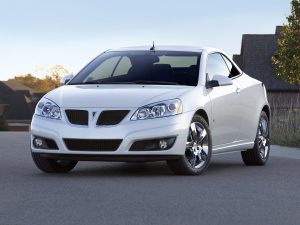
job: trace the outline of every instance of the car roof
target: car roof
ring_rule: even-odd
[[[184,46],[171,46],[163,45],[165,46],[159,45],[157,46],[155,46],[155,50],[158,51],[177,51],[194,52],[198,52],[200,53],[204,51],[205,49],[208,53],[211,52],[222,52],[222,51],[216,48],[206,47],[202,47]],[[149,46],[143,46],[127,47],[116,49],[110,49],[106,51],[145,51],[150,50],[150,49],[152,46],[147,45]]]

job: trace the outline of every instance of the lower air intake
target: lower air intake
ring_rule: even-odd
[[[64,141],[68,149],[72,151],[116,151],[120,145],[122,141],[121,139],[64,139]]]

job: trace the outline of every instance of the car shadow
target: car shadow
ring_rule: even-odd
[[[126,176],[169,176],[174,174],[168,169],[166,162],[137,162],[139,163],[133,162],[128,163],[100,163],[98,167],[94,162],[92,166],[86,167],[80,167],[72,172],[72,176],[105,176],[109,177],[114,176],[118,177],[119,176],[123,177]]]
[[[225,173],[232,172],[247,168],[242,162],[212,162],[208,168],[206,172],[206,173],[210,174],[214,173],[227,172]]]
[[[52,176],[69,177],[157,177],[176,176],[168,167],[165,162],[144,162],[132,163],[134,162],[126,163],[107,163],[99,162],[99,166],[94,162],[90,165],[86,163],[79,162],[76,168],[72,171],[66,174],[48,174],[40,173],[40,175]],[[242,162],[238,162],[212,162],[206,172],[202,176],[223,172],[232,172],[241,169],[246,168]]]

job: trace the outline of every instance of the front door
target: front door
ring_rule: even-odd
[[[211,101],[211,115],[212,121],[210,124],[212,136],[213,147],[214,149],[229,146],[234,144],[238,137],[240,128],[239,123],[240,123],[238,114],[240,106],[240,102],[239,95],[240,89],[239,84],[236,79],[232,79],[233,85],[215,87],[208,90]],[[208,56],[206,69],[207,75],[207,79],[211,80],[214,75],[222,75],[227,77],[231,77],[230,73],[231,73],[223,57],[220,53],[213,53]]]

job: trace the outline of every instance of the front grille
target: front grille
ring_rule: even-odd
[[[77,125],[88,125],[88,111],[84,110],[65,110],[67,116],[70,123]]]
[[[97,121],[97,125],[115,125],[121,122],[124,118],[129,112],[129,110],[110,110],[108,111],[102,111]]]
[[[72,151],[116,151],[121,143],[122,141],[122,139],[64,139],[64,141],[68,149]]]

